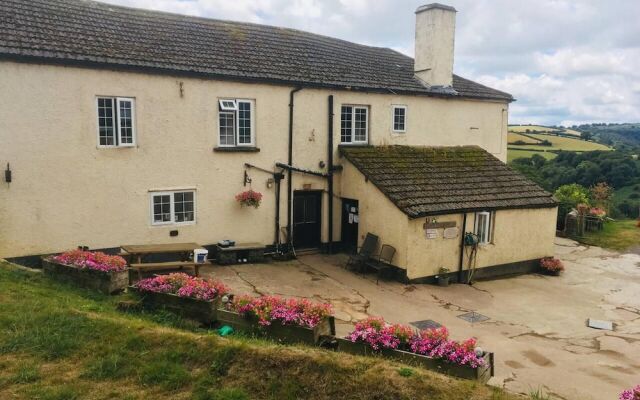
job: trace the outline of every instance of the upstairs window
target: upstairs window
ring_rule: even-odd
[[[343,105],[341,108],[341,143],[346,143],[363,144],[368,143],[368,106],[357,106]]]
[[[254,100],[232,99],[222,99],[218,101],[219,109],[218,119],[219,123],[219,145],[222,147],[247,146],[254,146],[255,142],[254,105]]]
[[[492,223],[492,219],[493,213],[484,211],[486,212],[477,212],[475,215],[475,222],[474,233],[477,235],[479,244],[487,244],[491,242],[491,238],[492,234],[491,230],[493,229]]]
[[[155,192],[151,193],[151,221],[152,225],[180,224],[195,223],[195,191],[173,191],[171,192]]]
[[[392,108],[392,128],[393,132],[398,133],[405,133],[406,131],[407,106],[403,105],[394,105]]]
[[[97,104],[98,126],[98,145],[102,147],[130,147],[135,146],[135,100],[132,98],[108,97],[97,97]]]

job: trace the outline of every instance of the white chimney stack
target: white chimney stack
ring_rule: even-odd
[[[456,9],[450,6],[434,3],[419,7],[416,11],[415,48],[415,57],[414,70],[415,76],[430,86],[448,88],[452,87],[452,80],[454,56],[455,21]]]

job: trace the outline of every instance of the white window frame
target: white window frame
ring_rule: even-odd
[[[232,148],[237,147],[255,147],[256,140],[255,113],[256,113],[255,100],[251,99],[237,99],[223,98],[218,100],[217,127],[218,147],[228,147]],[[250,110],[251,114],[250,119],[251,139],[250,143],[240,143],[239,140],[240,137],[239,122],[240,103],[250,103]],[[234,144],[222,144],[220,138],[220,113],[230,113],[234,112]],[[233,102],[234,106],[233,108],[224,104],[226,102]]]
[[[340,143],[346,145],[354,144],[352,145],[369,144],[369,124],[370,116],[369,112],[370,106],[366,105],[342,104],[340,108]],[[351,142],[346,142],[342,141],[342,107],[351,107],[351,134],[350,132]],[[362,141],[356,141],[355,138],[355,120],[356,110],[365,110],[366,114],[365,127],[365,139]]]
[[[150,220],[152,226],[181,225],[192,225],[196,223],[197,219],[197,209],[196,190],[192,189],[182,189],[178,190],[156,191],[149,191]],[[193,221],[175,222],[175,199],[174,195],[177,193],[186,193],[188,192],[193,194]],[[166,196],[167,194],[170,198],[170,214],[171,218],[170,221],[166,221],[156,222],[154,219],[154,198],[158,196]]]
[[[392,132],[397,133],[406,133],[407,129],[407,117],[408,107],[405,105],[392,105],[391,126]],[[395,113],[396,109],[403,109],[404,111],[404,129],[400,130],[395,129]]]
[[[135,147],[137,142],[136,125],[136,111],[135,98],[131,97],[124,97],[106,96],[98,95],[95,102],[96,106],[97,136],[97,146],[101,148]],[[99,99],[112,99],[113,109],[112,117],[114,130],[116,130],[114,138],[116,142],[112,145],[104,145],[100,144],[100,127],[99,104]],[[122,129],[120,115],[120,103],[126,101],[131,102],[131,118],[132,142],[123,144],[122,141]]]
[[[474,219],[474,233],[477,235],[479,244],[484,245],[488,244],[492,242],[493,216],[494,212],[485,211],[480,212],[476,212]],[[486,216],[482,229],[486,231],[485,239],[483,240],[480,234],[479,215]]]

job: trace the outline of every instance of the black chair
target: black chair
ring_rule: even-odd
[[[367,261],[372,257],[378,244],[379,239],[377,235],[369,233],[368,232],[361,247],[358,248],[357,254],[350,256],[345,267],[349,268],[353,267],[356,268],[360,268]]]
[[[379,280],[382,275],[387,273],[391,271],[395,268],[392,264],[392,261],[397,249],[390,245],[384,244],[381,249],[380,253],[376,256],[371,258],[364,263],[365,267],[369,267],[377,271],[377,275],[376,284],[378,284]]]

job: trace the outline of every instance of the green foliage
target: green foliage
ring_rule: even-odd
[[[531,390],[529,394],[531,400],[551,400],[551,398],[549,394],[545,394],[543,390],[540,388],[536,388],[538,389]]]
[[[584,187],[578,184],[568,184],[560,187],[555,191],[554,195],[557,200],[562,203],[575,207],[579,204],[589,204],[589,191]]]
[[[158,360],[146,363],[142,368],[140,376],[141,383],[148,385],[160,385],[163,389],[173,391],[181,388],[187,385],[191,379],[191,375],[184,366],[179,363],[166,360]]]
[[[403,367],[398,369],[398,374],[403,377],[410,377],[414,375],[415,371],[411,368],[405,367]]]
[[[18,366],[18,369],[15,374],[10,380],[13,383],[21,384],[28,383],[32,383],[38,381],[40,378],[40,373],[38,365],[34,363],[23,363]]]

